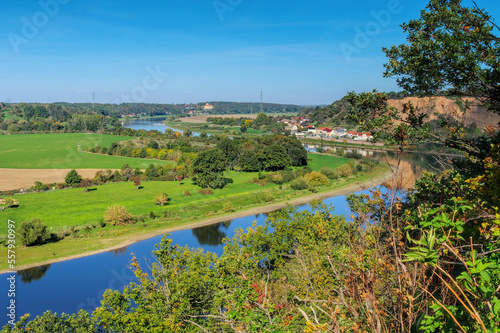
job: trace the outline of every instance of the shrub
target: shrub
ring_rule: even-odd
[[[319,172],[314,171],[304,176],[304,178],[306,181],[309,187],[315,187],[327,185],[329,184],[329,179],[323,174]]]
[[[213,191],[209,188],[201,188],[203,189],[199,189],[199,193],[201,193],[203,195],[209,195],[213,194]]]
[[[305,166],[305,167],[298,169],[294,172],[295,178],[299,178],[304,176],[312,171],[310,167],[309,166]]]
[[[362,157],[362,155],[356,152],[348,152],[350,153],[345,153],[344,157],[346,158],[355,159],[361,159]]]
[[[363,170],[363,166],[359,164],[357,164],[356,167],[356,171],[358,172],[362,172]]]
[[[163,194],[158,195],[155,200],[155,204],[158,205],[163,206],[167,204],[169,200],[169,198],[167,194],[165,193],[161,193]]]
[[[14,205],[14,200],[11,198],[5,198],[4,200],[4,204],[6,208],[9,208]]]
[[[261,191],[256,193],[255,194],[255,201],[256,203],[269,202],[274,200],[273,194],[268,191]]]
[[[99,222],[100,227],[103,228],[106,226],[106,223],[104,219],[100,219]]]
[[[0,246],[7,246],[8,244],[8,236],[6,235],[0,235]]]
[[[49,190],[49,186],[40,182],[41,181],[35,181],[34,188],[33,186],[34,191],[38,192],[42,191],[46,191]]]
[[[108,209],[104,216],[104,219],[106,223],[112,226],[125,225],[130,224],[134,222],[133,216],[129,213],[126,210],[124,206],[114,205],[109,207],[108,208]]]
[[[302,177],[294,180],[290,183],[290,187],[295,190],[303,190],[307,188],[308,188],[307,181],[303,178]]]
[[[279,185],[283,184],[283,175],[282,177],[281,173],[277,172],[277,173],[272,174],[271,179],[272,182]]]
[[[234,211],[234,207],[232,206],[231,202],[227,202],[225,203],[224,203],[222,208],[224,212],[232,212]]]
[[[317,187],[315,185],[311,184],[308,185],[308,190],[313,193],[317,193],[318,191]]]
[[[283,183],[288,183],[294,179],[295,179],[294,173],[293,172],[289,170],[285,170],[280,172],[283,178]]]
[[[28,246],[43,244],[51,238],[51,234],[47,226],[41,222],[40,218],[33,218],[32,220],[23,222],[19,227],[16,235],[21,244]]]
[[[154,219],[156,218],[156,216],[154,212],[152,211],[150,211],[149,216],[149,218]]]
[[[191,195],[192,194],[188,191],[186,189],[183,193],[185,194],[183,195],[190,197]]]
[[[335,171],[338,175],[340,177],[347,177],[353,174],[354,171],[352,166],[351,165],[347,163],[348,164],[343,164],[343,165],[336,168]]]
[[[324,175],[329,179],[335,179],[336,177],[336,173],[330,167],[322,166],[319,172]]]

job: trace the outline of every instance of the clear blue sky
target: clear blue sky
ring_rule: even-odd
[[[376,88],[385,91],[398,90],[394,80],[382,78],[385,56],[380,48],[405,42],[399,24],[417,17],[428,2],[423,0],[366,0],[344,1],[324,0],[308,1],[286,0],[142,0],[29,0],[9,1],[0,1],[2,20],[0,27],[0,102],[10,98],[12,102],[91,102],[93,91],[97,103],[127,102],[174,103],[213,101],[258,101],[262,89],[265,102],[303,104],[329,104],[345,95],[347,91],[364,91]],[[494,0],[476,0],[496,18],[500,18],[500,5]],[[360,31],[370,30],[369,39],[359,39]]]

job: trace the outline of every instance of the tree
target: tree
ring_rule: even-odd
[[[121,175],[126,179],[124,180],[129,180],[130,178],[134,176],[134,170],[131,168],[130,168],[129,164],[124,164],[121,168]]]
[[[240,155],[239,158],[239,162],[238,162],[240,166],[242,171],[249,172],[255,172],[260,171],[263,167],[262,163],[259,160],[255,152],[249,149],[244,149]]]
[[[208,187],[213,188],[223,188],[225,184],[223,173],[226,169],[226,160],[223,154],[218,148],[204,151],[198,154],[193,163],[193,179],[200,187],[204,188]]]
[[[168,194],[164,193],[163,193],[159,195],[155,198],[155,204],[162,206],[166,205],[168,203],[169,199]]]
[[[223,137],[217,144],[217,149],[219,149],[223,154],[224,158],[225,158],[230,169],[232,169],[233,165],[235,164],[238,157],[238,153],[239,149],[237,144],[234,141],[227,137]]]
[[[128,213],[124,206],[116,205],[114,205],[109,207],[104,216],[106,223],[112,226],[117,226],[130,224],[135,222],[132,215]]]
[[[83,178],[80,184],[81,187],[84,187],[86,192],[90,191],[89,190],[88,187],[91,186],[92,186],[92,180],[87,178],[84,179]]]
[[[263,155],[262,159],[264,168],[267,171],[272,171],[281,170],[291,165],[291,161],[287,153],[285,148],[281,145],[273,144],[265,147],[263,151]]]
[[[5,198],[4,201],[4,206],[8,208],[11,208],[14,204],[14,200],[11,198]]]
[[[134,186],[136,186],[136,189],[139,190],[139,185],[140,187],[141,182],[140,178],[136,176],[137,177],[133,177],[132,179],[134,183]]]
[[[192,136],[193,133],[190,127],[187,127],[184,131],[183,135],[188,138]]]
[[[269,123],[269,119],[267,115],[264,113],[259,113],[256,118],[254,124],[256,127],[260,127],[261,126],[266,125]]]
[[[28,221],[24,221],[19,227],[16,234],[21,244],[28,246],[44,244],[48,240],[51,238],[51,234],[47,226],[41,222],[40,218],[34,218]]]
[[[407,34],[407,43],[383,49],[389,59],[384,76],[389,77],[397,77],[398,85],[408,92],[429,95],[435,95],[446,89],[452,89],[453,94],[477,97],[488,105],[490,110],[500,113],[500,38],[494,35],[494,31],[498,32],[499,28],[488,13],[476,6],[473,8],[463,7],[460,0],[432,0],[421,14],[420,19],[412,20],[402,25],[403,32]]]
[[[70,186],[73,186],[78,185],[81,183],[82,179],[81,175],[78,174],[75,169],[73,169],[66,175],[65,179],[65,183]]]
[[[242,133],[246,133],[247,131],[247,127],[243,125],[244,126],[240,126],[240,132]]]

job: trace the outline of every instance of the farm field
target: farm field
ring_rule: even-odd
[[[74,133],[66,134],[36,134],[4,135],[0,136],[0,168],[21,169],[119,169],[122,165],[127,163],[133,168],[139,167],[144,170],[150,164],[165,164],[165,161],[154,160],[96,154],[92,154],[85,152],[86,148],[98,145],[102,147],[108,147],[113,143],[132,139],[132,137],[109,135]],[[78,144],[80,144],[82,151],[78,151]]]

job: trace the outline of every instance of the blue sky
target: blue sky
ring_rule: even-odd
[[[93,91],[97,103],[143,102],[154,103],[179,103],[213,101],[258,101],[261,89],[265,102],[289,103],[306,105],[329,104],[345,95],[347,91],[364,91],[376,88],[384,91],[399,90],[394,80],[382,77],[385,56],[380,48],[405,42],[399,24],[417,17],[428,1],[418,0],[297,1],[293,0],[167,0],[163,1],[95,0],[21,0],[0,2],[1,21],[0,30],[0,101],[25,102],[91,102]],[[500,18],[500,4],[491,0],[477,0],[479,5],[486,8],[496,18]],[[367,39],[360,38],[360,31],[371,31]]]

